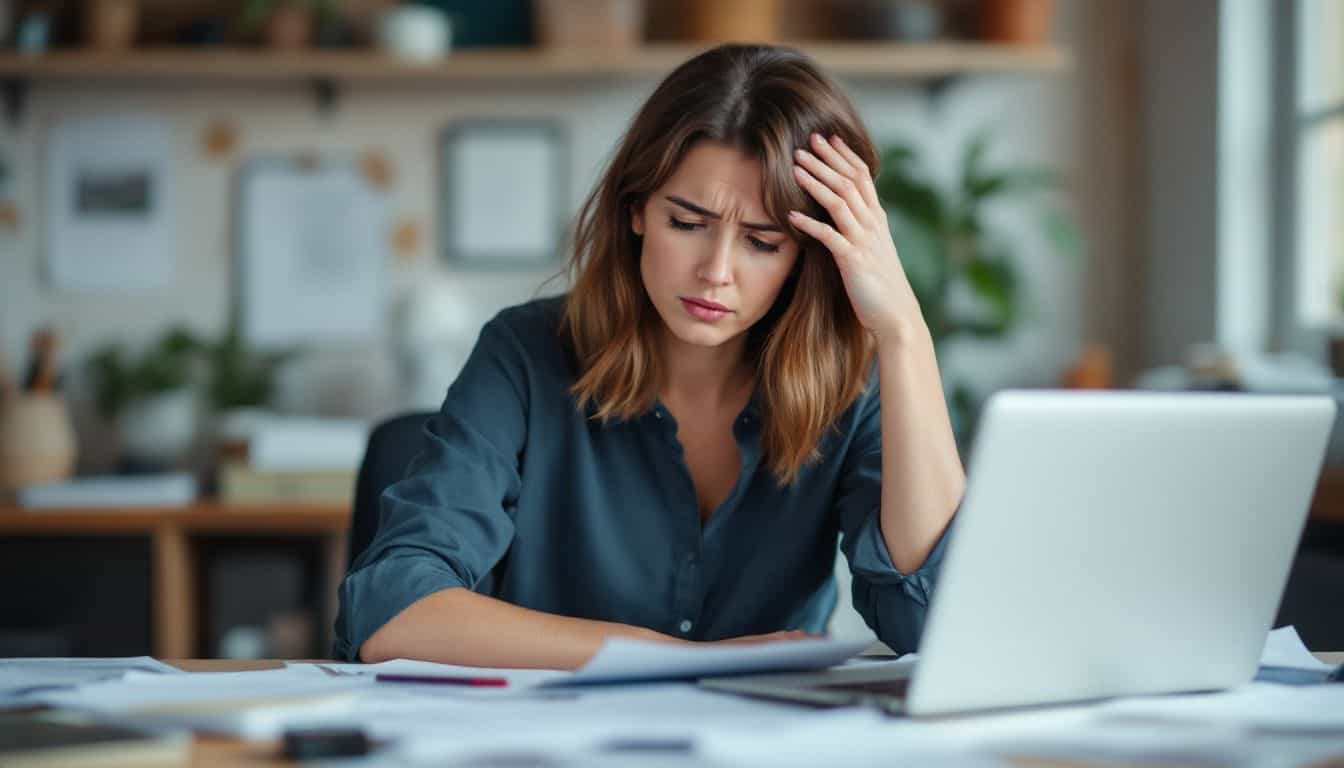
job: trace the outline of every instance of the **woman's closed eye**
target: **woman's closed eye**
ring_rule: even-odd
[[[697,222],[682,221],[673,216],[669,218],[669,225],[674,229],[684,231],[691,231],[704,228],[705,224]],[[747,241],[756,249],[763,252],[770,253],[778,252],[781,246],[762,241],[755,237],[747,236]]]
[[[689,231],[705,227],[704,223],[682,221],[674,217],[669,217],[669,224],[672,228],[685,231]]]

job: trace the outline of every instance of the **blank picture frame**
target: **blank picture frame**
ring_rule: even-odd
[[[563,127],[555,120],[536,118],[477,118],[450,123],[441,133],[439,157],[440,209],[440,239],[443,260],[456,267],[480,269],[524,269],[544,267],[557,262],[567,211],[565,192],[570,166],[568,139]]]

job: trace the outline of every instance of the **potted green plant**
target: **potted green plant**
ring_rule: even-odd
[[[230,327],[219,341],[204,347],[209,373],[208,396],[215,420],[213,431],[216,445],[226,457],[241,450],[246,444],[254,422],[265,417],[265,409],[273,393],[278,369],[295,354],[295,349],[264,353],[249,349],[236,325]]]
[[[116,423],[128,465],[137,467],[161,469],[176,465],[189,450],[196,433],[198,404],[193,384],[200,343],[187,329],[176,327],[165,332],[156,343],[138,355],[130,355],[121,344],[113,343],[99,348],[91,357],[88,364],[101,414]]]
[[[958,178],[951,184],[938,184],[922,166],[917,150],[902,142],[883,149],[880,175],[876,181],[878,195],[890,216],[901,260],[938,349],[957,337],[1002,338],[1012,331],[1021,319],[1023,302],[1016,243],[993,227],[984,214],[988,207],[1006,202],[1035,207],[1047,239],[1058,254],[1075,257],[1080,250],[1080,240],[1072,219],[1045,195],[1061,187],[1054,172],[1039,167],[988,168],[984,158],[990,139],[983,131],[969,142],[962,153]],[[949,405],[958,439],[968,442],[976,414],[977,401],[967,382],[949,378]]]

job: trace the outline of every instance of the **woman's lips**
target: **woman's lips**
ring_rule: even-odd
[[[692,317],[705,322],[716,322],[731,314],[731,310],[702,303],[693,299],[679,298],[685,309]]]

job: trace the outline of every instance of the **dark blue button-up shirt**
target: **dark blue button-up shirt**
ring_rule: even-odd
[[[636,419],[601,424],[579,409],[569,390],[575,379],[575,367],[557,331],[562,302],[552,297],[507,309],[485,325],[469,360],[450,388],[442,408],[424,427],[422,449],[402,480],[384,491],[378,533],[340,585],[336,656],[354,660],[367,637],[412,603],[441,589],[464,587],[543,612],[636,625],[686,639],[711,640],[790,629],[821,633],[836,603],[833,567],[838,540],[852,570],[854,605],[879,638],[898,652],[914,651],[946,543],[946,532],[918,571],[903,575],[893,566],[880,529],[881,443],[877,378],[820,443],[821,460],[804,466],[792,484],[781,488],[762,459],[759,404],[753,399],[733,425],[742,464],[735,487],[702,527],[692,480],[671,414],[660,403]]]

